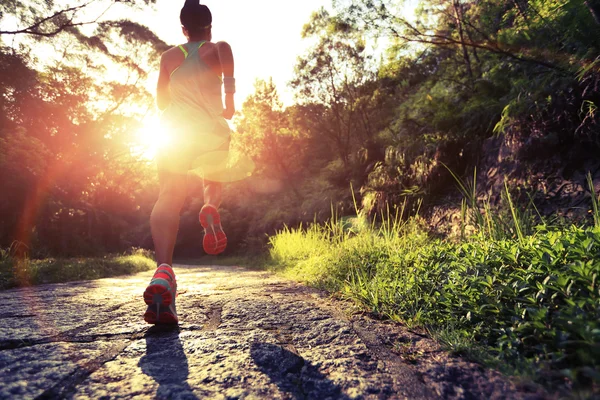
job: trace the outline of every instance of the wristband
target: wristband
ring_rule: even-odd
[[[235,78],[233,77],[224,77],[223,79],[224,91],[226,94],[229,93],[235,93],[236,90],[235,85]]]

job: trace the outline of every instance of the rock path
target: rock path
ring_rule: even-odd
[[[181,324],[175,328],[148,326],[141,317],[146,308],[141,295],[152,274],[147,272],[128,277],[34,287],[0,292],[0,399],[110,399],[114,398],[201,399],[464,399],[543,398],[538,394],[518,391],[514,385],[498,374],[449,356],[427,338],[408,331],[397,324],[377,322],[361,314],[348,312],[347,304],[329,298],[323,293],[277,277],[269,273],[233,267],[177,265],[176,270],[180,294],[176,302]]]

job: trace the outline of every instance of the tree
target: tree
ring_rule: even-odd
[[[66,255],[121,250],[132,241],[126,235],[147,218],[149,197],[145,187],[152,184],[148,174],[147,163],[132,152],[134,131],[139,128],[139,119],[153,104],[152,96],[142,85],[150,70],[157,68],[160,55],[168,46],[146,27],[126,20],[101,20],[101,13],[88,20],[92,8],[103,5],[137,7],[148,5],[149,1],[94,1],[71,3],[61,9],[53,2],[1,4],[2,18],[11,16],[21,21],[18,29],[1,31],[2,42],[14,44],[0,48],[1,69],[0,108],[0,163],[3,184],[12,191],[0,203],[0,217],[3,227],[0,231],[0,246],[8,246],[14,240],[19,240],[38,254],[45,252]],[[43,46],[54,49],[49,58],[37,59],[31,49]],[[84,34],[78,27],[93,22],[96,28],[91,35]],[[5,37],[20,38],[8,41]]]
[[[317,39],[317,44],[305,55],[299,57],[292,86],[297,92],[297,98],[301,104],[314,104],[323,106],[323,112],[315,115],[319,122],[320,131],[319,135],[329,141],[332,151],[336,152],[346,169],[350,168],[351,156],[362,147],[369,147],[377,132],[377,120],[373,117],[378,105],[372,96],[376,90],[375,79],[375,69],[365,54],[366,43],[353,27],[332,16],[323,8],[311,16],[310,22],[303,28],[303,37]]]
[[[563,52],[577,41],[584,41],[597,48],[600,30],[597,24],[593,24],[592,14],[579,2],[568,0],[555,0],[544,2],[530,0],[501,2],[495,0],[475,1],[453,0],[428,0],[421,2],[418,17],[414,21],[404,16],[403,9],[390,0],[350,0],[336,2],[342,20],[363,30],[394,37],[407,43],[452,48],[461,47],[464,53],[466,48],[492,53],[511,60],[543,66],[552,70],[563,70],[569,68],[569,61]],[[587,29],[581,29],[582,23]]]
[[[248,154],[255,160],[257,167],[257,173],[269,178],[280,179],[288,185],[298,198],[302,197],[295,183],[302,172],[303,159],[305,155],[306,134],[293,125],[288,110],[284,110],[278,96],[276,88],[271,78],[268,82],[260,80],[255,83],[255,93],[244,102],[242,110],[242,116],[237,125],[237,130],[239,134],[239,143],[244,153]]]

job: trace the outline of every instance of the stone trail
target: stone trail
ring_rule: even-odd
[[[153,272],[147,272],[127,277],[41,286],[0,292],[0,399],[110,399],[114,398],[203,399],[461,399],[544,398],[530,389],[529,393],[519,390],[501,375],[447,355],[432,341],[395,324],[375,321],[364,315],[350,312],[347,304],[327,297],[324,293],[284,280],[266,272],[252,271],[237,267],[176,265],[179,289],[177,308],[181,323],[178,327],[149,326],[141,319],[146,307],[141,295]]]

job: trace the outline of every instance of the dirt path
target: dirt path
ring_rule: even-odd
[[[349,313],[345,304],[329,299],[322,293],[263,272],[250,271],[237,267],[176,266],[180,293],[177,304],[181,324],[175,330],[149,326],[141,319],[145,308],[141,295],[152,274],[148,272],[129,277],[35,287],[0,292],[0,398],[13,399],[95,398],[224,399],[419,399],[452,398],[460,399],[541,398],[536,394],[524,395],[499,375],[447,356],[428,339],[404,330],[396,324],[376,322],[365,316]]]

